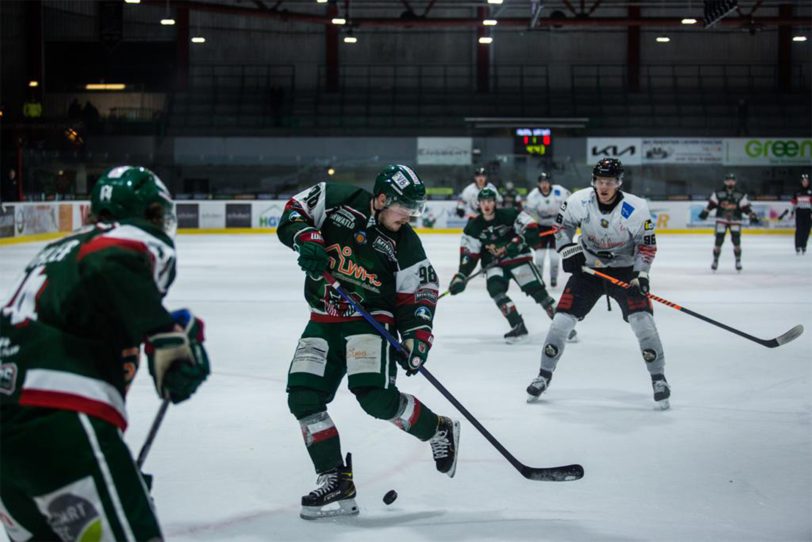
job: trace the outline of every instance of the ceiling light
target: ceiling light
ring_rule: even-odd
[[[803,42],[807,41],[807,37],[803,35],[797,35],[799,36],[795,36],[791,39],[795,42]]]
[[[346,24],[346,20],[345,18],[337,17],[331,20],[332,23],[336,25],[342,25]]]
[[[357,43],[358,40],[356,36],[348,35],[343,38],[344,43],[351,44]]]
[[[686,25],[690,25],[695,24],[698,22],[697,19],[693,18],[683,18],[681,21],[682,24]]]
[[[202,36],[196,36],[191,38],[191,42],[201,44],[206,42],[206,38]]]
[[[488,36],[483,36],[478,39],[478,43],[480,44],[487,45],[491,44],[493,42],[493,38]]]
[[[128,4],[139,4],[141,0],[123,0]]]
[[[655,40],[659,43],[668,43],[671,41],[669,37],[665,36],[658,36]]]
[[[86,90],[124,90],[127,85],[123,84],[97,83],[92,83],[84,85]]]
[[[485,26],[496,26],[498,22],[497,20],[493,19],[486,19],[482,21],[482,24]]]
[[[316,3],[320,4],[324,4],[328,2],[328,0],[316,0]]]
[[[488,4],[492,4],[501,5],[503,2],[503,0],[488,0]]]
[[[176,25],[175,24],[175,20],[171,18],[163,18],[165,19],[161,19],[160,24],[166,26]]]
[[[35,80],[31,80],[30,82],[29,80],[28,86],[32,88],[35,88],[39,86],[39,82]]]

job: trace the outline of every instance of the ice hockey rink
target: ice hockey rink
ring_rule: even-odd
[[[521,462],[535,467],[582,463],[586,473],[581,481],[552,483],[525,480],[422,376],[399,377],[398,385],[439,413],[463,420],[458,465],[453,480],[435,471],[429,446],[364,413],[344,386],[330,408],[345,451],[352,452],[360,516],[307,522],[298,517],[300,496],[315,488],[315,479],[296,420],[287,412],[285,381],[289,361],[308,316],[295,255],[272,235],[179,235],[179,276],[166,301],[169,308],[189,307],[205,320],[213,374],[190,401],[170,408],[143,469],[155,476],[153,495],[168,540],[409,541],[413,540],[572,541],[807,541],[812,539],[812,256],[795,256],[790,236],[743,235],[743,273],[734,272],[731,244],[725,243],[718,273],[710,272],[712,235],[662,236],[651,276],[652,293],[756,336],[770,339],[801,323],[808,331],[792,343],[771,350],[658,303],[654,313],[666,354],[666,374],[672,387],[671,411],[654,410],[650,380],[634,336],[615,304],[609,313],[603,298],[578,328],[581,342],[568,345],[551,385],[538,403],[526,404],[524,389],[538,371],[541,347],[550,320],[513,284],[509,292],[527,322],[531,339],[520,345],[505,345],[506,322],[486,293],[484,279],[474,278],[464,294],[439,301],[434,344],[427,367]],[[125,439],[137,455],[159,404],[144,366],[128,396],[130,426]],[[457,269],[458,235],[424,235],[423,240],[444,287]],[[0,288],[5,294],[18,273],[43,243],[0,246]],[[399,498],[388,507],[381,500],[387,490],[396,489]]]

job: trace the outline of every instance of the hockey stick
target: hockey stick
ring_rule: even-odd
[[[581,479],[585,473],[582,466],[578,464],[544,468],[530,467],[521,463],[428,371],[425,367],[420,367],[419,372],[450,402],[454,405],[457,409],[508,461],[515,468],[527,479],[539,481],[571,481]],[[359,304],[354,300],[330,273],[326,272],[322,275],[329,285],[363,317],[368,323],[402,355],[408,355],[406,348],[399,342]]]
[[[481,268],[476,272],[468,276],[466,280],[466,285],[475,277],[497,266],[501,263],[501,260],[495,260],[486,266]],[[551,229],[540,233],[538,237],[544,237],[555,233],[555,229]],[[438,300],[444,297],[450,293],[450,290],[447,290],[438,296]],[[520,237],[515,237],[511,240],[511,244],[519,241]]]
[[[141,448],[136,463],[139,469],[141,469],[151,448],[153,442],[161,425],[170,403],[169,399],[164,399],[154,419],[144,443]]]
[[[803,325],[797,325],[783,334],[773,339],[761,339],[719,322],[665,299],[649,293],[643,294],[648,298],[685,313],[757,343],[769,348],[774,348],[785,344],[792,341],[797,338],[803,333],[804,329]],[[586,273],[605,279],[617,286],[624,288],[629,288],[630,284],[591,268],[584,266],[581,269]]]

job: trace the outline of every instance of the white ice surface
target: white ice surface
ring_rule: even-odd
[[[719,273],[710,273],[712,236],[662,236],[651,278],[654,293],[758,337],[772,338],[802,322],[808,332],[788,345],[771,350],[660,304],[654,310],[666,354],[666,374],[672,386],[671,411],[654,410],[651,386],[633,334],[615,304],[609,313],[603,299],[577,328],[582,341],[567,347],[549,390],[537,404],[526,405],[524,389],[537,372],[541,347],[549,320],[513,283],[509,292],[528,323],[530,342],[507,346],[501,337],[508,327],[485,291],[484,280],[476,279],[462,295],[440,300],[428,369],[522,462],[537,467],[581,462],[587,474],[580,482],[549,483],[524,480],[469,423],[463,419],[459,463],[453,480],[435,472],[428,445],[364,414],[344,385],[329,410],[340,432],[343,450],[353,452],[360,516],[309,523],[298,518],[299,497],[314,487],[315,478],[295,419],[288,412],[284,387],[288,363],[309,314],[302,298],[302,277],[293,254],[273,236],[194,236],[178,238],[179,276],[166,301],[169,308],[189,307],[206,320],[213,374],[190,402],[171,407],[144,468],[155,476],[154,496],[168,540],[324,540],[361,542],[426,540],[697,541],[812,541],[812,381],[812,255],[795,256],[790,237],[744,235],[744,272],[735,273],[729,241],[725,244]],[[128,397],[131,425],[125,437],[136,455],[159,404],[144,367]],[[457,267],[458,236],[429,234],[423,240],[445,287]],[[0,247],[0,289],[4,291],[42,243]],[[462,418],[424,377],[399,377],[399,386],[442,414]],[[381,497],[393,487],[400,496],[390,507],[382,504]]]

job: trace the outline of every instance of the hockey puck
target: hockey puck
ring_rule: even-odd
[[[397,498],[398,494],[395,490],[390,490],[385,494],[383,498],[383,502],[387,505],[389,505],[394,502]]]

